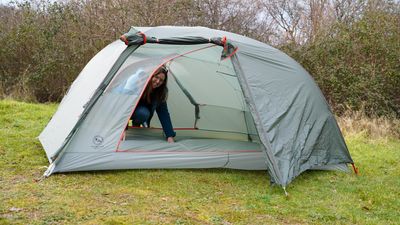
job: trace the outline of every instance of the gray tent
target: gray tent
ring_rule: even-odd
[[[337,124],[321,92],[311,77],[299,64],[282,52],[258,41],[232,33],[200,27],[163,27],[139,27],[140,33],[133,29],[118,40],[108,45],[91,60],[73,83],[51,120],[39,137],[51,164],[44,176],[59,172],[145,168],[227,168],[268,171],[272,182],[284,187],[303,171],[312,169],[347,170],[347,164],[353,162]],[[144,88],[155,70],[164,64],[168,67],[169,109],[177,135],[177,142],[170,144],[165,141],[158,118],[154,117],[150,128],[125,129]]]

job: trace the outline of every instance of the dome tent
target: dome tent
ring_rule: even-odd
[[[57,172],[145,168],[227,168],[257,170],[267,170],[272,182],[284,187],[303,171],[313,169],[348,170],[347,164],[353,162],[337,124],[321,92],[309,74],[296,62],[284,53],[265,44],[237,34],[200,27],[181,27],[164,26],[137,28],[140,32],[133,28],[119,40],[108,45],[89,62],[72,85],[60,104],[57,111],[39,137],[51,164],[46,172],[45,177]],[[140,97],[154,72],[164,64],[168,67],[169,109],[177,135],[177,142],[172,144],[165,142],[159,121],[154,117],[150,128],[125,129]]]

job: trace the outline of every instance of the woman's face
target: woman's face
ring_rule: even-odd
[[[166,76],[162,71],[161,73],[159,73],[153,76],[151,82],[152,88],[155,89],[159,87],[164,83]]]

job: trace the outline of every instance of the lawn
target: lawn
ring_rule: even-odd
[[[57,104],[31,104],[7,100],[1,100],[0,108],[0,224],[397,224],[400,216],[400,140],[392,138],[378,138],[372,139],[360,134],[349,135],[345,137],[351,154],[360,171],[360,176],[349,173],[326,171],[308,171],[297,178],[288,186],[289,198],[280,187],[269,185],[269,177],[266,171],[244,171],[223,169],[169,170],[133,170],[56,174],[44,179],[40,179],[48,164],[45,154],[37,138],[57,108]]]

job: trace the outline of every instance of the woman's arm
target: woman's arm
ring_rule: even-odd
[[[156,109],[157,114],[163,128],[163,130],[167,138],[167,141],[171,143],[172,142],[174,142],[173,137],[177,136],[176,135],[176,133],[174,132],[170,116],[166,102],[163,102],[159,104]]]

